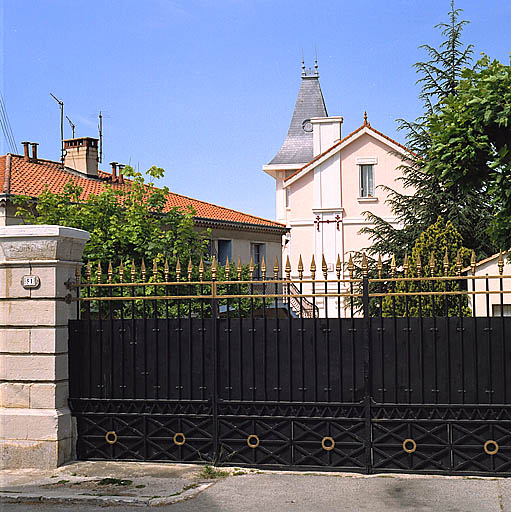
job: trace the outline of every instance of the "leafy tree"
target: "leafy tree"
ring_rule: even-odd
[[[456,276],[458,271],[456,264],[458,256],[460,265],[468,265],[470,261],[471,251],[462,245],[462,238],[450,220],[446,222],[442,217],[438,217],[437,221],[423,232],[416,241],[413,247],[410,260],[405,254],[406,261],[403,265],[403,274],[406,266],[406,276],[410,278],[427,277]],[[461,295],[419,296],[386,296],[382,303],[382,316],[453,316],[470,314],[467,297]],[[457,280],[421,281],[397,281],[395,285],[390,285],[389,291],[406,292],[431,291],[435,292],[456,291],[461,289],[460,284]]]
[[[139,271],[142,258],[151,266],[154,259],[161,267],[167,258],[170,268],[174,270],[178,255],[182,262],[187,262],[191,256],[196,268],[201,256],[207,254],[207,238],[194,230],[193,212],[191,208],[186,211],[176,208],[166,209],[167,187],[160,189],[154,186],[153,181],[146,182],[144,176],[127,165],[124,169],[124,174],[132,179],[127,181],[125,187],[114,188],[106,183],[100,194],[84,197],[83,189],[71,180],[66,184],[62,193],[54,193],[46,189],[35,202],[27,196],[17,196],[14,201],[18,207],[16,215],[22,217],[25,223],[34,224],[57,224],[87,230],[90,234],[90,239],[84,248],[83,260],[111,262],[114,267],[118,267],[122,261],[127,267],[134,260]],[[160,178],[163,174],[163,169],[154,166],[145,173],[151,178]]]
[[[401,227],[397,227],[367,211],[366,216],[375,226],[361,229],[370,236],[372,244],[368,250],[370,254],[395,254],[398,259],[403,259],[405,252],[410,251],[415,241],[425,229],[436,221],[438,214],[450,220],[461,236],[466,247],[474,249],[479,259],[496,252],[487,231],[492,215],[491,202],[483,187],[463,188],[459,186],[446,186],[436,175],[424,169],[431,143],[431,136],[428,118],[440,111],[442,99],[457,95],[457,88],[463,69],[471,63],[472,45],[464,45],[462,41],[463,28],[468,22],[459,18],[462,9],[456,9],[452,0],[448,23],[441,23],[435,27],[441,30],[444,39],[438,49],[429,45],[422,45],[429,57],[428,61],[415,63],[415,68],[420,77],[417,82],[422,87],[419,97],[423,105],[423,114],[414,121],[399,120],[399,129],[405,132],[406,144],[410,151],[402,156],[401,179],[406,188],[414,193],[400,193],[385,186],[389,195],[388,202]]]
[[[431,142],[424,168],[424,172],[443,183],[445,187],[455,188],[463,190],[488,190],[495,213],[491,223],[491,231],[495,240],[503,247],[507,248],[511,246],[511,66],[503,64],[484,55],[477,63],[473,69],[465,69],[455,94],[448,95],[441,103],[440,108],[429,120],[428,129],[431,135]]]

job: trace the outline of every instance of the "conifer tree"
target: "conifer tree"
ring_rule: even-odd
[[[370,254],[396,255],[400,259],[410,250],[421,233],[434,223],[439,215],[450,221],[462,237],[464,247],[475,249],[478,259],[494,253],[496,249],[491,242],[488,229],[492,216],[491,201],[483,187],[468,189],[455,185],[445,187],[435,174],[424,172],[424,162],[431,144],[427,122],[429,117],[439,111],[441,100],[456,93],[462,70],[470,64],[473,51],[470,44],[464,45],[461,38],[463,29],[468,21],[459,19],[461,10],[456,8],[452,0],[449,15],[449,22],[436,25],[441,31],[444,38],[438,49],[427,44],[419,47],[426,50],[430,60],[413,65],[420,77],[417,82],[421,87],[419,97],[423,104],[423,114],[414,121],[399,120],[399,129],[405,132],[406,144],[410,151],[401,157],[403,161],[400,167],[402,183],[411,191],[408,196],[385,186],[389,194],[388,202],[401,227],[397,227],[367,211],[366,216],[375,226],[361,229],[370,236],[372,244],[368,250]]]

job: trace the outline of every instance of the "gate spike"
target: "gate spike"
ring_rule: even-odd
[[[200,260],[199,267],[199,280],[202,281],[203,279],[204,271],[204,267],[203,258],[202,255]]]
[[[97,273],[97,280],[98,284],[101,283],[102,274],[102,270],[101,261],[98,261],[98,265],[96,275]]]
[[[290,258],[289,260],[289,255],[287,255],[285,268],[286,278],[288,280],[290,280],[291,269]]]
[[[362,257],[362,266],[361,264],[362,273],[363,277],[368,277],[368,264],[367,257],[365,252],[363,252]]]
[[[266,278],[266,265],[264,255],[262,256],[261,269],[262,279],[265,280]]]
[[[420,256],[420,254],[417,254],[417,260],[416,264],[417,276],[420,277],[422,276],[422,264]]]
[[[337,279],[340,280],[341,276],[342,267],[339,253],[337,256],[336,267],[336,271]]]
[[[91,267],[91,262],[89,259],[86,268],[86,274],[87,282],[90,283],[91,279],[91,272],[92,274]]]
[[[313,253],[310,267],[311,277],[312,280],[315,280],[316,267],[314,254]]]
[[[433,251],[430,256],[429,264],[430,270],[430,274],[432,278],[434,275],[436,263],[434,253]]]
[[[403,270],[405,278],[407,277],[409,267],[408,256],[409,255],[405,254],[403,265]]]
[[[274,267],[273,266],[274,275],[274,279],[276,280],[278,279],[279,269],[279,265],[278,258],[279,257],[275,256]]]
[[[249,268],[249,274],[250,280],[253,280],[253,277],[255,268],[254,265],[253,258],[251,255],[250,259]]]
[[[176,264],[176,280],[179,281],[180,281],[181,277],[181,267],[180,260],[179,256],[178,256]]]
[[[325,280],[327,280],[328,276],[328,267],[325,258],[324,254],[322,254],[322,270],[324,277]]]
[[[348,264],[349,275],[350,279],[353,279],[354,267],[353,259],[352,258],[352,254],[350,253]]]
[[[447,276],[448,274],[449,269],[449,265],[448,250],[446,246],[445,251],[443,263],[444,272],[444,276]]]
[[[394,279],[396,274],[396,267],[397,269],[395,254],[392,256],[391,263],[391,278]]]
[[[169,267],[168,260],[166,257],[164,265],[164,278],[165,282],[168,282],[169,278]]]
[[[107,269],[108,281],[110,283],[112,283],[113,271],[112,263],[110,259],[109,261],[108,270]]]
[[[212,281],[215,281],[217,277],[217,264],[216,257],[214,254],[212,258],[211,269],[211,275]]]
[[[498,263],[499,275],[503,275],[504,261],[502,250],[500,250],[498,259]]]
[[[226,257],[225,270],[225,280],[228,281],[229,281],[230,275],[230,265],[228,256]]]
[[[142,282],[145,283],[146,281],[146,272],[145,259],[143,258],[142,257],[141,268]]]
[[[476,265],[476,257],[475,252],[476,251],[472,250],[471,259],[471,267],[472,275],[475,275]]]
[[[458,249],[456,259],[456,272],[458,276],[461,276],[462,266],[461,253],[461,249]]]
[[[188,265],[187,270],[187,275],[188,281],[191,281],[193,269],[193,266],[191,256],[190,256]]]
[[[121,259],[119,270],[119,277],[120,283],[123,283],[124,277],[124,265],[122,260]]]
[[[303,274],[304,268],[301,253],[299,256],[298,269],[299,279],[302,280],[303,280]]]
[[[377,265],[378,271],[378,276],[380,280],[382,277],[383,264],[382,261],[381,255],[379,252]]]
[[[153,274],[153,282],[157,282],[158,280],[158,273],[157,260],[155,257],[153,260],[153,266],[152,270]]]
[[[134,283],[135,281],[136,271],[134,259],[132,259],[131,266],[131,282]]]
[[[241,281],[242,275],[242,268],[241,259],[239,255],[238,257],[237,270],[237,277],[239,281]]]

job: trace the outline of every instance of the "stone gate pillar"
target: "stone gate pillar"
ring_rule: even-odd
[[[90,236],[87,232],[77,229],[58,226],[36,225],[0,227],[0,448],[2,468],[36,467],[53,468],[71,459],[74,449],[72,421],[68,403],[68,320],[76,317],[76,302],[69,303],[70,292],[74,297],[77,292],[69,290],[68,283],[75,280],[76,265],[80,262],[84,246]]]

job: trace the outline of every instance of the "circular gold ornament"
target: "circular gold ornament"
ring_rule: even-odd
[[[489,455],[493,455],[497,454],[499,450],[499,446],[497,442],[493,440],[489,440],[484,443],[484,451]],[[493,448],[490,447],[494,446],[493,447]]]
[[[254,434],[250,435],[249,435],[247,439],[247,444],[250,448],[254,449],[258,447],[260,443],[260,440],[258,436]]]
[[[328,436],[325,437],[324,436],[321,442],[322,447],[325,451],[329,451],[333,450],[335,446],[335,442],[333,438]]]
[[[186,440],[186,438],[184,434],[179,432],[180,433],[176,433],[173,437],[173,441],[176,445],[180,446],[185,444]]]
[[[115,431],[108,431],[105,435],[105,439],[107,443],[112,445],[116,443],[118,439],[118,437]]]
[[[410,439],[405,439],[402,444],[403,449],[406,453],[410,454],[415,452],[417,448],[416,442],[412,439],[408,438]]]

